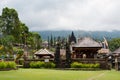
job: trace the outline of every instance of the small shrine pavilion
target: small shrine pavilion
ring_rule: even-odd
[[[46,49],[41,49],[34,53],[38,58],[47,58],[45,57],[50,58],[54,58],[54,54],[53,53],[49,51],[45,48]]]

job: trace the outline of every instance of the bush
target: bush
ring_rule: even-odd
[[[74,68],[80,68],[81,67],[81,63],[75,62],[71,64],[71,67]]]
[[[99,63],[93,64],[86,64],[75,62],[74,61],[71,65],[71,68],[99,68],[100,66],[100,64]]]
[[[51,62],[47,62],[49,63],[45,63],[44,67],[47,68],[55,68],[55,64]]]
[[[47,62],[47,63],[40,61],[36,62],[31,62],[30,65],[31,68],[54,68],[55,66],[55,64],[51,62]]]
[[[31,68],[37,68],[37,64],[36,66],[35,62],[31,62],[30,65]]]
[[[0,62],[0,69],[5,69],[7,64],[4,62]]]
[[[14,68],[15,70],[16,66],[15,62],[6,62],[6,68]]]
[[[16,67],[16,66],[15,62],[0,62],[0,69],[4,69],[9,68],[15,69]]]

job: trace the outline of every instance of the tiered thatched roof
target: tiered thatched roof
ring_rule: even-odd
[[[72,47],[102,47],[102,45],[91,38],[89,37],[84,37],[86,38],[79,39],[77,44],[76,44]]]

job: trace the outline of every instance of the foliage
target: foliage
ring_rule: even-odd
[[[0,27],[3,34],[4,35],[12,35],[16,38],[14,39],[19,39],[20,30],[19,32],[20,26],[20,21],[19,20],[17,11],[15,9],[11,9],[7,7],[5,8],[3,8],[2,14],[1,18],[3,23],[2,24],[4,25],[0,26]]]
[[[4,61],[0,62],[0,69],[12,68],[15,69],[16,67],[16,66],[15,62],[2,62]]]
[[[34,32],[29,32],[27,39],[27,44],[32,45],[30,46],[34,49],[40,49],[41,45],[40,47],[42,41],[41,38],[41,37],[38,33]]]
[[[66,67],[69,68],[71,63],[71,57],[70,46],[67,42],[66,45]]]
[[[24,52],[23,49],[15,49],[14,47],[16,54],[17,52],[17,58],[16,56],[15,62],[18,62],[19,58],[20,59]]]
[[[50,44],[51,48],[53,45],[53,36],[51,34]]]
[[[22,23],[19,19],[19,18],[18,14],[16,10],[12,8],[5,7],[4,9],[3,7],[2,14],[1,16],[0,14],[0,38],[1,36],[0,41],[0,45],[4,46],[3,47],[3,48],[1,52],[6,54],[7,53],[13,53],[13,48],[11,47],[21,44],[19,45],[23,45],[23,47],[20,46],[21,48],[28,47],[28,46],[34,48],[34,49],[38,49],[40,48],[41,40],[41,36],[37,33],[33,32],[29,32],[29,28],[25,25],[27,24]]]
[[[14,46],[12,44],[14,40],[14,37],[12,35],[8,35],[6,36],[5,36],[1,38],[0,39],[0,43],[2,47],[0,52],[3,53],[8,53],[12,54],[13,50],[12,46]]]
[[[60,67],[59,63],[60,65],[60,44],[58,43],[56,47],[55,56],[54,61],[56,65],[57,68]]]
[[[113,51],[120,47],[120,38],[115,38],[111,40],[110,39],[109,44],[110,50]]]
[[[72,33],[69,37],[69,43],[73,42],[76,43],[76,38],[73,31],[72,32]]]
[[[51,62],[45,62],[39,61],[37,62],[31,62],[30,65],[31,68],[54,68],[55,66],[55,64]]]
[[[86,64],[75,62],[74,61],[71,65],[71,68],[100,68],[100,64],[99,63],[93,64]]]
[[[20,43],[27,45],[26,44],[27,41],[26,40],[28,36],[29,32],[29,30],[27,26],[23,23],[21,21],[20,26],[20,40],[19,38]]]
[[[14,68],[15,70],[16,66],[15,62],[6,62],[6,68]]]
[[[30,65],[31,68],[43,68],[44,66],[44,62],[39,61],[37,62],[31,62]]]
[[[7,64],[4,62],[0,62],[0,69],[2,69],[6,68]]]

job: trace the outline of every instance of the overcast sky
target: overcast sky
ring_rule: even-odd
[[[92,31],[99,30],[105,30],[109,31],[114,30],[120,30],[120,0],[0,0],[0,15],[1,13],[3,8],[6,7],[12,8],[16,9],[19,15],[20,20],[26,24],[29,28],[31,31],[46,30],[88,30]]]

